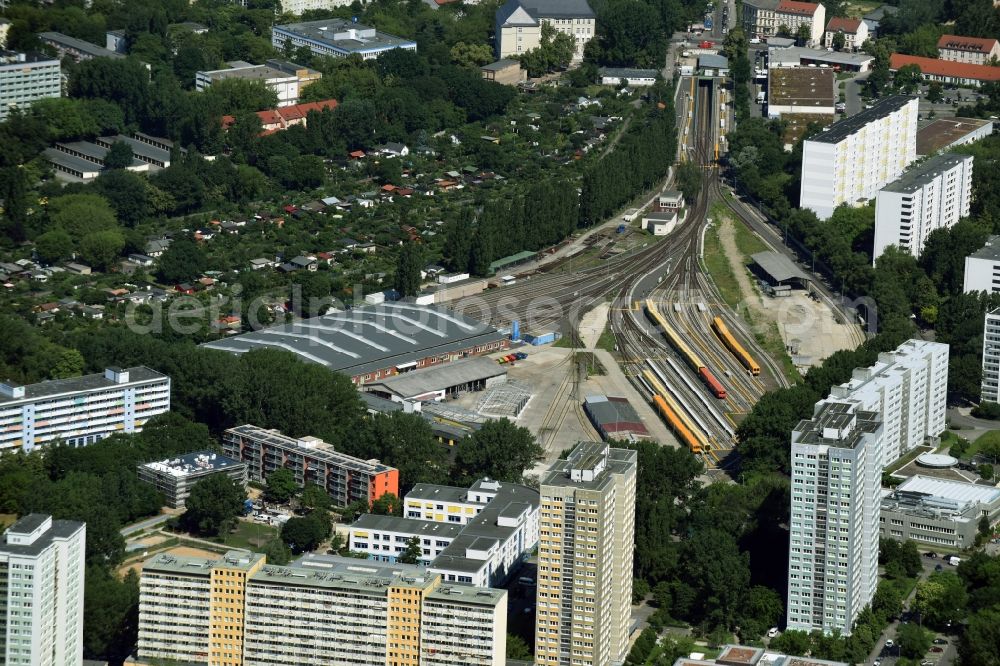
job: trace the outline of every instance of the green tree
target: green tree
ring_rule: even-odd
[[[307,483],[303,489],[300,497],[301,505],[309,509],[322,509],[327,510],[331,508],[332,504],[332,499],[328,493],[320,486],[314,483]]]
[[[278,503],[284,503],[289,501],[299,489],[296,481],[294,475],[291,470],[282,468],[272,472],[266,476],[266,480],[265,497],[268,501]]]
[[[543,451],[531,433],[525,428],[516,425],[506,419],[488,421],[478,430],[458,444],[455,456],[455,471],[453,475],[456,481],[464,483],[486,476],[496,480],[521,483],[524,471],[541,458]]]
[[[933,81],[928,85],[927,98],[928,102],[937,103],[943,99],[943,85],[937,81]]]
[[[963,666],[997,666],[998,660],[997,645],[1000,645],[1000,611],[994,608],[982,610],[971,615],[959,642],[958,651]]]
[[[233,526],[238,516],[242,514],[247,494],[240,484],[223,475],[212,475],[195,484],[186,503],[186,509],[181,521],[186,528],[203,535],[213,536],[225,532]]]
[[[977,469],[978,474],[985,480],[992,480],[994,476],[994,470],[993,466],[987,463],[979,465]]]
[[[51,199],[48,206],[49,217],[53,226],[61,228],[71,235],[74,240],[78,240],[91,233],[115,229],[117,224],[114,212],[106,199],[96,194],[69,194]]]
[[[399,516],[402,515],[402,502],[395,494],[386,492],[373,501],[371,507],[371,513],[377,515]]]
[[[133,568],[121,580],[105,566],[88,565],[84,580],[84,655],[120,662],[128,656],[134,647],[138,628],[139,579]]]
[[[269,88],[261,81],[252,81],[247,79],[231,78],[215,82],[202,94],[205,108],[212,110],[216,117],[226,114],[231,115],[241,111],[255,112],[277,107],[278,100],[275,91]]]
[[[834,50],[839,52],[843,50],[846,44],[846,39],[844,33],[841,31],[837,31],[834,35],[832,39],[832,46]]]
[[[396,557],[396,561],[405,564],[419,564],[423,553],[422,551],[421,540],[419,536],[412,536],[407,542],[406,548]]]
[[[952,571],[934,572],[927,580],[918,582],[914,606],[922,615],[924,623],[930,626],[942,627],[949,621],[954,622],[958,621],[964,613],[968,597],[963,581]]]
[[[62,228],[56,228],[39,235],[35,240],[35,249],[41,261],[49,264],[53,264],[67,259],[72,256],[74,247],[72,238]]]
[[[329,515],[324,510],[314,510],[304,517],[293,517],[286,522],[281,531],[281,538],[289,547],[294,555],[314,550],[324,541],[329,538],[332,532]]]
[[[110,203],[119,221],[129,227],[133,227],[147,217],[152,210],[151,193],[154,189],[144,177],[129,171],[119,169],[103,172],[95,182],[95,190]]]
[[[600,65],[617,66],[661,67],[665,50],[665,34],[661,17],[653,5],[637,0],[617,0],[605,4],[598,17],[598,59]]]
[[[2,228],[5,236],[16,243],[25,240],[25,224],[27,220],[28,205],[27,201],[28,179],[28,171],[21,165],[15,163],[13,166],[0,170],[0,197],[3,201],[3,218],[4,224]],[[5,137],[0,133],[0,141]],[[7,150],[11,150],[9,143]],[[8,124],[12,124],[8,119]]]
[[[291,561],[292,555],[291,551],[286,543],[278,537],[269,541],[264,547],[262,551],[266,557],[267,563],[280,566],[286,565]]]
[[[394,273],[393,288],[403,297],[416,295],[419,291],[420,285],[420,273],[422,266],[422,253],[418,245],[411,242],[404,244],[400,251],[397,261],[396,269]]]
[[[92,232],[82,237],[79,242],[79,253],[82,260],[97,270],[108,271],[119,257],[125,246],[125,239],[122,233],[115,228],[102,231]]]
[[[902,656],[915,659],[919,659],[925,655],[930,647],[933,634],[918,624],[906,623],[898,626],[897,631],[898,640]]]
[[[207,260],[202,250],[192,236],[183,236],[174,239],[158,261],[158,277],[167,284],[178,284],[194,279],[203,273],[207,268]]]
[[[798,26],[795,37],[799,44],[804,46],[810,42],[812,38],[810,24],[804,23]]]
[[[915,64],[901,66],[896,72],[894,78],[894,84],[902,91],[909,94],[913,92],[922,84],[921,68]]]
[[[125,169],[133,164],[134,156],[132,148],[129,143],[122,141],[115,141],[109,149],[105,157],[105,168],[110,169]]]
[[[468,44],[464,42],[457,42],[450,50],[451,59],[455,64],[465,67],[478,67],[487,64],[493,60],[493,53],[489,45],[485,44]]]
[[[531,661],[533,657],[531,650],[525,640],[516,634],[507,633],[506,642],[506,658],[509,660],[514,660]]]
[[[686,202],[690,205],[694,204],[701,189],[702,179],[703,175],[699,166],[691,161],[683,161],[677,168],[677,179],[678,187],[683,194]]]
[[[403,494],[416,483],[428,483],[439,484],[448,482],[450,462],[447,450],[437,440],[428,422],[419,415],[397,412],[387,415],[377,415],[367,420],[363,431],[346,449],[350,453],[368,458],[376,458],[398,469],[400,478],[405,485],[400,489]]]

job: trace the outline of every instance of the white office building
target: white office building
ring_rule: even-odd
[[[982,369],[981,386],[981,400],[992,402],[1000,402],[1000,307],[986,314],[984,324]]]
[[[481,478],[468,489],[430,484],[417,484],[403,500],[404,517],[364,514],[348,528],[350,550],[367,554],[370,560],[393,563],[406,550],[412,538],[418,539],[421,551],[419,559],[430,571],[442,575],[442,581],[484,587],[504,585],[521,565],[539,539],[539,491],[520,485]]]
[[[103,373],[50,381],[24,386],[8,382],[0,383],[0,454],[20,450],[27,452],[58,440],[71,446],[78,447],[93,443],[113,434],[138,432],[151,417],[170,411],[170,378],[146,367],[123,368],[111,367]]]
[[[58,59],[35,53],[20,53],[0,50],[0,122],[5,120],[12,109],[17,108],[26,109],[36,100],[48,98],[56,98],[61,96],[61,65]]]
[[[417,47],[416,42],[379,31],[372,27],[339,19],[328,19],[324,20],[272,26],[272,46],[279,51],[284,49],[286,43],[290,43],[293,48],[308,47],[314,55],[325,55],[333,57],[344,57],[354,54],[359,55],[363,60],[376,59],[382,54],[397,48],[416,51]]]
[[[80,666],[83,656],[83,614],[86,526],[82,522],[54,520],[49,515],[29,514],[19,519],[4,532],[0,552],[0,663],[10,666]]]
[[[906,172],[896,180],[882,188],[876,196],[876,221],[873,254],[873,262],[890,246],[894,245],[918,258],[929,234],[937,229],[949,228],[970,213],[972,186],[973,156],[945,153],[930,158]]]
[[[966,257],[963,281],[963,293],[979,292],[996,293],[1000,290],[1000,236],[989,236],[983,248]]]
[[[787,629],[792,630],[850,633],[860,611],[872,601],[877,584],[882,427],[876,412],[863,411],[857,403],[825,402],[811,420],[804,420],[793,430],[791,444],[791,499],[787,615]]]
[[[948,377],[949,345],[921,340],[909,340],[893,351],[880,354],[875,365],[865,368],[855,368],[850,382],[832,387],[829,397],[817,403],[817,411],[827,403],[849,402],[857,405],[859,409],[877,413],[883,426],[882,460],[880,466],[885,467],[927,441],[933,441],[946,429],[946,404]]]
[[[269,60],[266,64],[257,65],[242,61],[234,61],[227,63],[228,67],[217,70],[196,72],[195,83],[196,90],[204,91],[214,83],[230,79],[239,79],[254,82],[260,82],[276,94],[279,108],[298,104],[299,98],[303,89],[323,76],[320,72],[303,66],[276,60]]]
[[[880,189],[900,176],[906,167],[916,159],[916,137],[918,106],[916,97],[897,95],[880,100],[871,108],[838,122],[819,134],[804,142],[800,194],[800,207],[811,210],[822,220],[828,219],[836,207],[842,204],[852,206],[863,205],[873,198]]]

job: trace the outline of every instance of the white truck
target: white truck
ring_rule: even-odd
[[[957,556],[949,556],[947,559],[948,564],[952,566],[957,566],[961,563],[961,558]]]

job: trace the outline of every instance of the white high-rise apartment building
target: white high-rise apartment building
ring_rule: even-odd
[[[29,452],[37,446],[44,446],[57,440],[74,447],[87,445],[119,432],[129,433],[139,431],[149,418],[170,410],[170,377],[145,367],[125,369],[111,367],[103,373],[50,381],[24,386],[0,382],[0,454],[20,450]]]
[[[916,257],[922,253],[928,234],[937,229],[951,227],[970,213],[973,165],[973,156],[953,153],[943,153],[926,160],[880,190],[876,197],[876,218],[873,255],[874,262],[891,244]]]
[[[441,576],[412,565],[373,563],[335,556],[308,555],[288,566],[266,565],[264,555],[232,550],[219,559],[191,558],[162,553],[146,563],[141,573],[138,658],[204,663],[211,666],[324,666],[335,663],[356,666],[462,666],[466,665],[505,666],[507,595],[504,590],[443,583]]]
[[[916,139],[918,104],[916,97],[897,95],[883,99],[870,108],[836,123],[804,143],[800,192],[800,207],[810,209],[821,219],[828,219],[836,207],[843,204],[851,206],[862,205],[874,197],[880,189],[900,176],[906,167],[916,159]]]
[[[986,314],[984,324],[984,331],[981,388],[981,400],[992,402],[1000,402],[1000,307]]]
[[[62,89],[61,66],[59,59],[36,53],[23,53],[0,50],[0,122],[4,121],[13,108],[27,109],[32,102],[40,99],[60,97]]]
[[[969,293],[983,291],[989,294],[1000,292],[1000,236],[989,236],[983,248],[966,257],[963,281],[963,293]]]
[[[857,403],[828,402],[820,405],[814,419],[801,421],[792,433],[791,450],[791,496],[787,620],[787,628],[796,630],[850,633],[860,611],[872,601],[877,586],[882,427],[876,413],[862,410]]]
[[[83,613],[86,527],[82,522],[54,520],[49,515],[29,514],[19,519],[4,532],[0,550],[0,663],[9,666],[80,666],[83,656]]]
[[[577,445],[567,460],[559,461],[540,480],[541,518],[538,554],[535,645],[535,663],[540,665],[609,666],[622,663],[627,653],[631,607],[637,455],[635,451],[611,448],[605,443],[584,442]]]
[[[875,365],[865,368],[856,368],[849,382],[831,388],[829,397],[817,403],[817,411],[827,403],[851,402],[857,405],[859,409],[877,413],[883,425],[882,461],[878,465],[885,467],[926,441],[939,436],[946,429],[946,404],[948,377],[949,348],[947,344],[910,339],[893,351],[880,354]]]

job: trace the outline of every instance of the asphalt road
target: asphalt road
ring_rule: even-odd
[[[136,533],[161,525],[175,516],[167,513],[121,528],[120,533],[126,537],[132,534]]]

